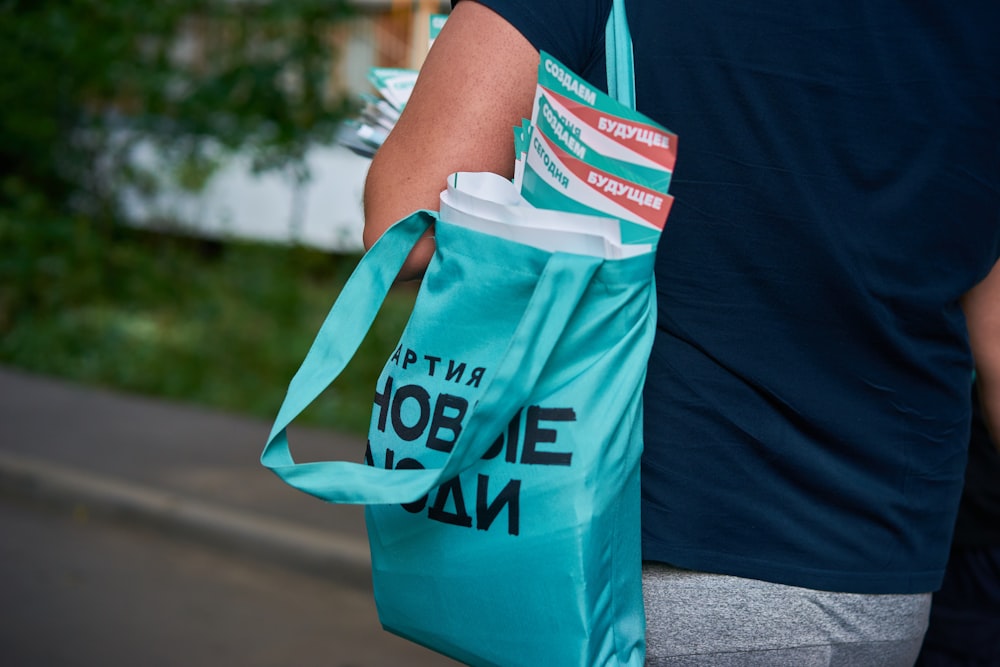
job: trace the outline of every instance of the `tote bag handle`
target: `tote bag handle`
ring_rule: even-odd
[[[295,462],[290,454],[286,428],[343,371],[365,336],[402,262],[435,216],[423,210],[393,225],[364,256],[333,306],[300,368],[291,381],[260,461],[294,488],[331,502],[363,504],[410,503],[465,470],[482,457],[528,397],[597,268],[604,261],[600,258],[562,253],[552,254],[546,263],[508,347],[493,378],[470,413],[444,465],[440,468],[386,470],[350,461]]]
[[[633,47],[625,9],[624,0],[614,0],[607,23],[605,35],[608,94],[619,102],[631,109],[635,108],[635,92]]]

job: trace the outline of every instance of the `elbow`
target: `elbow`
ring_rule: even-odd
[[[381,236],[385,229],[377,230],[368,221],[368,217],[366,213],[364,226],[362,232],[362,243],[365,251],[369,250]]]
[[[363,198],[363,210],[364,218],[362,234],[362,240],[365,250],[370,249],[391,225],[395,221],[388,218],[385,202],[385,195],[381,193],[376,180],[369,171],[369,176],[365,183]]]

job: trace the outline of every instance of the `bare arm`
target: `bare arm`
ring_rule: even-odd
[[[530,115],[540,55],[530,43],[499,15],[475,2],[466,0],[456,5],[427,57],[408,103],[396,126],[372,161],[364,188],[365,223],[363,237],[366,248],[371,246],[393,222],[420,208],[437,210],[439,193],[445,188],[447,175],[459,171],[488,171],[512,177],[514,160],[513,127]],[[404,266],[399,279],[411,279],[421,276],[434,251],[433,237],[429,235],[418,244]]]
[[[978,386],[984,417],[994,442],[1000,447],[1000,262],[998,262],[984,280],[966,294],[962,303],[966,317],[970,341],[977,370]]]

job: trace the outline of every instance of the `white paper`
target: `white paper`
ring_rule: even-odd
[[[652,252],[652,244],[621,244],[619,221],[613,218],[568,213],[532,207],[518,193],[513,183],[498,175],[484,172],[460,172],[449,177],[447,189],[440,195],[440,217],[446,222],[553,252],[558,251],[602,257],[608,259],[622,259]]]

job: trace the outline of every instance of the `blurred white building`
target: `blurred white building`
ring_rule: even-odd
[[[173,171],[151,145],[139,145],[134,152],[135,163],[160,176],[153,195],[124,187],[121,200],[127,216],[136,226],[169,226],[178,231],[211,238],[241,238],[279,242],[295,242],[337,252],[357,252],[361,250],[362,192],[369,161],[340,146],[315,146],[306,156],[309,177],[304,180],[294,174],[274,171],[254,173],[250,155],[226,155],[199,190],[185,189],[171,179]],[[446,14],[450,7],[448,0],[354,0],[360,16],[332,30],[330,37],[339,56],[329,81],[332,92],[354,94],[373,91],[366,77],[371,66],[419,68],[428,47],[428,26],[432,14]],[[208,38],[195,22],[178,46],[182,58],[197,58],[200,40]]]

